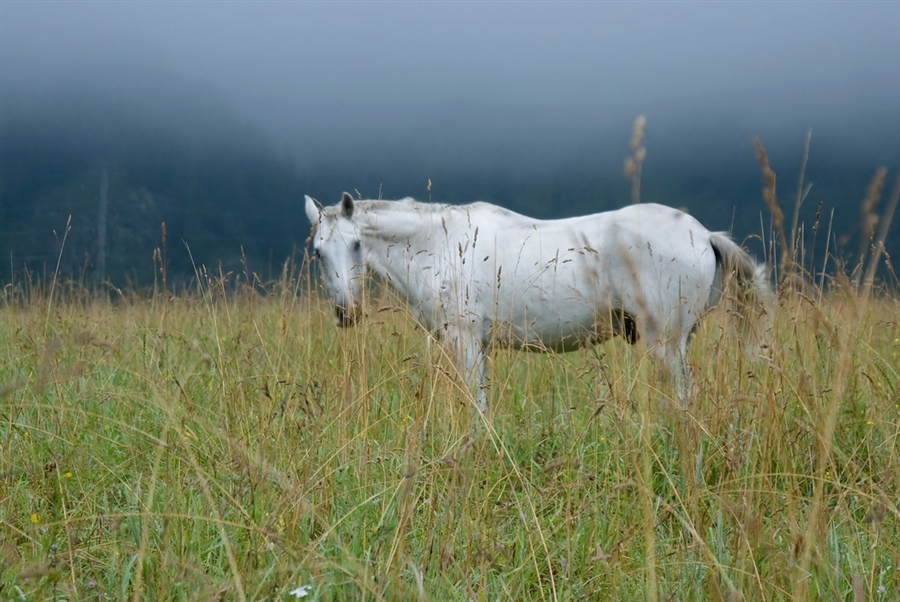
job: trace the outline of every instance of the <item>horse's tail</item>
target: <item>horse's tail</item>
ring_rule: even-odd
[[[744,250],[724,233],[711,233],[710,241],[716,262],[716,272],[715,281],[710,296],[710,306],[715,305],[726,292],[735,303],[742,316],[743,333],[750,335],[758,341],[760,345],[764,345],[770,328],[772,307],[774,296],[768,280],[766,266],[758,263]]]

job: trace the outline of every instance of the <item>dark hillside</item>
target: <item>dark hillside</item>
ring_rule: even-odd
[[[423,138],[418,131],[398,130],[393,139],[359,136],[335,141],[335,131],[318,131],[314,114],[289,157],[277,151],[259,130],[241,121],[215,93],[193,83],[144,74],[121,73],[114,93],[94,94],[91,82],[69,83],[49,90],[5,92],[0,114],[0,280],[5,283],[28,274],[42,278],[53,274],[65,238],[60,267],[63,277],[147,287],[158,275],[155,253],[164,243],[168,282],[190,280],[199,264],[215,271],[250,271],[268,279],[307,237],[309,225],[299,207],[305,193],[331,204],[343,190],[358,190],[365,196],[412,197],[455,203],[486,200],[541,218],[561,217],[617,208],[630,201],[630,186],[622,171],[622,161],[629,153],[627,127],[613,145],[613,134],[561,120],[538,123],[540,114],[501,115],[498,108],[484,111],[479,132],[460,133],[453,148],[442,148],[438,129]],[[759,131],[725,118],[703,120],[701,115],[671,116],[650,122],[644,143],[649,153],[643,168],[642,199],[686,208],[712,230],[730,230],[761,258],[763,246],[751,237],[770,225],[761,197],[763,183],[751,139],[760,134],[778,178],[778,196],[788,216],[795,200],[806,129],[770,127]],[[871,115],[841,124],[816,123],[804,183],[813,183],[800,215],[809,232],[819,210],[822,231],[834,211],[830,250],[851,258],[860,248],[860,205],[873,174],[880,165],[892,168],[876,213],[882,212],[900,164],[900,135],[889,116]],[[896,218],[888,238],[888,253],[900,257],[900,217]],[[806,239],[810,254],[824,259],[826,236]],[[861,145],[855,132],[877,131]],[[441,123],[440,113],[420,123]],[[507,142],[501,131],[517,132]]]
[[[183,90],[152,102],[138,94],[98,98],[77,87],[57,91],[38,106],[5,98],[0,135],[2,141],[0,225],[0,251],[3,257],[3,281],[21,272],[44,274],[54,270],[69,215],[72,219],[60,265],[63,276],[95,281],[101,260],[102,194],[105,178],[106,208],[105,277],[119,286],[127,281],[147,285],[154,277],[153,251],[162,245],[162,223],[166,226],[168,269],[172,277],[189,278],[194,271],[183,241],[189,245],[196,263],[215,267],[221,261],[225,270],[242,269],[241,254],[250,260],[250,269],[264,274],[291,254],[294,243],[305,238],[307,225],[289,218],[303,189],[286,161],[277,157],[255,130],[237,121],[212,95]]]

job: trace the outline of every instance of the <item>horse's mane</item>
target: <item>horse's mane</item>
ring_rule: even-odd
[[[442,214],[471,211],[486,211],[509,216],[517,216],[521,214],[487,202],[479,201],[458,205],[446,203],[436,203],[419,201],[411,197],[406,197],[398,200],[363,200],[357,202],[363,210],[370,210],[378,212],[402,209],[407,210],[412,209],[421,215]]]

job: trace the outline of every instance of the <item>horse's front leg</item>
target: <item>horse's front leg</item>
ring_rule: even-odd
[[[465,384],[473,399],[479,412],[486,413],[488,409],[485,357],[485,351],[477,332],[466,324],[461,325],[448,323],[443,339],[461,379]]]
[[[679,333],[667,334],[665,338],[661,336],[651,337],[649,341],[649,348],[657,366],[658,371],[664,382],[675,385],[679,400],[686,407],[690,405],[690,397],[693,384],[692,371],[687,362],[687,342],[689,331]]]

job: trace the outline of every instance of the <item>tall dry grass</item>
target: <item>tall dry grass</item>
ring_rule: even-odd
[[[261,293],[207,274],[192,295],[108,298],[57,288],[53,298],[5,293],[0,324],[0,586],[4,599],[287,599],[300,584],[312,585],[310,600],[585,599],[895,599],[900,590],[898,528],[900,305],[895,298],[874,294],[864,301],[852,286],[819,299],[798,293],[780,304],[768,359],[753,359],[740,351],[739,333],[725,310],[709,316],[694,337],[690,359],[698,382],[690,411],[682,411],[658,385],[643,351],[617,340],[586,352],[558,355],[496,352],[492,364],[492,422],[479,428],[445,358],[388,295],[373,300],[365,325],[339,333],[331,324],[330,309],[289,273]]]

